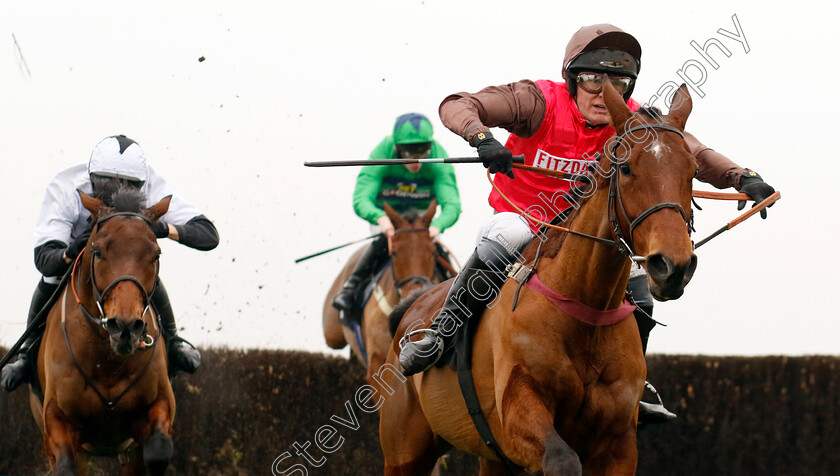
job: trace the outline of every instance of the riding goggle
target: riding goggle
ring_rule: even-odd
[[[422,142],[424,143],[402,144],[397,144],[396,147],[397,152],[400,158],[419,158],[427,156],[431,152],[432,142]]]
[[[589,93],[594,94],[598,94],[603,90],[604,82],[604,74],[598,73],[579,73],[576,80],[580,88]],[[619,94],[624,95],[634,83],[634,79],[629,77],[617,77],[609,76],[610,81]]]

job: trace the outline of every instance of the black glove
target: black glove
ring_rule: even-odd
[[[91,234],[91,230],[88,230],[83,233],[75,238],[65,251],[64,255],[72,261],[76,259],[80,253],[84,250],[89,240]]]
[[[742,173],[740,184],[740,192],[747,194],[750,198],[756,202],[753,206],[775,193],[775,189],[764,181],[756,172],[750,171],[746,171]],[[767,215],[766,207],[759,212],[762,219],[766,219]],[[741,210],[746,206],[746,201],[739,201],[737,209]]]
[[[155,234],[156,238],[160,239],[168,237],[169,231],[168,224],[160,221],[157,221],[152,226],[152,230]]]
[[[472,138],[472,145],[477,148],[478,154],[484,166],[492,173],[502,173],[511,178],[515,178],[513,171],[512,172],[513,164],[512,153],[494,138],[490,132],[480,132]]]

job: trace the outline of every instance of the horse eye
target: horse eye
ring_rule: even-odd
[[[630,176],[631,174],[631,169],[628,163],[623,163],[619,165],[619,169],[623,176]]]
[[[101,250],[98,248],[92,248],[92,255],[97,258],[101,258],[102,256]]]
[[[695,170],[694,175],[694,177],[697,177],[699,175],[700,169],[698,166]]]
[[[158,262],[160,259],[160,253],[157,253],[154,257],[153,261],[156,262]]]

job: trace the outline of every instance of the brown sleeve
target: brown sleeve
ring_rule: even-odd
[[[688,146],[698,163],[699,168],[699,172],[696,178],[701,181],[710,184],[719,189],[730,188],[740,189],[740,180],[742,172],[749,170],[741,167],[725,156],[702,144],[698,139],[688,132],[685,132],[685,139]]]
[[[443,124],[449,129],[469,142],[477,132],[488,131],[492,127],[501,127],[518,136],[526,138],[532,136],[538,131],[546,111],[545,100],[538,86],[529,79],[501,86],[491,86],[473,94],[464,92],[453,94],[445,98],[439,107],[439,114]]]

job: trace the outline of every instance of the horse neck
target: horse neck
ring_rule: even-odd
[[[629,274],[630,261],[613,246],[607,245],[585,237],[569,234],[565,239],[556,256],[547,259],[538,267],[541,280],[551,288],[566,296],[579,301],[593,308],[605,310],[617,307],[623,300]],[[605,185],[592,197],[582,205],[578,213],[569,226],[571,230],[612,241],[613,237],[608,215],[608,187]],[[549,235],[549,239],[559,238]]]

